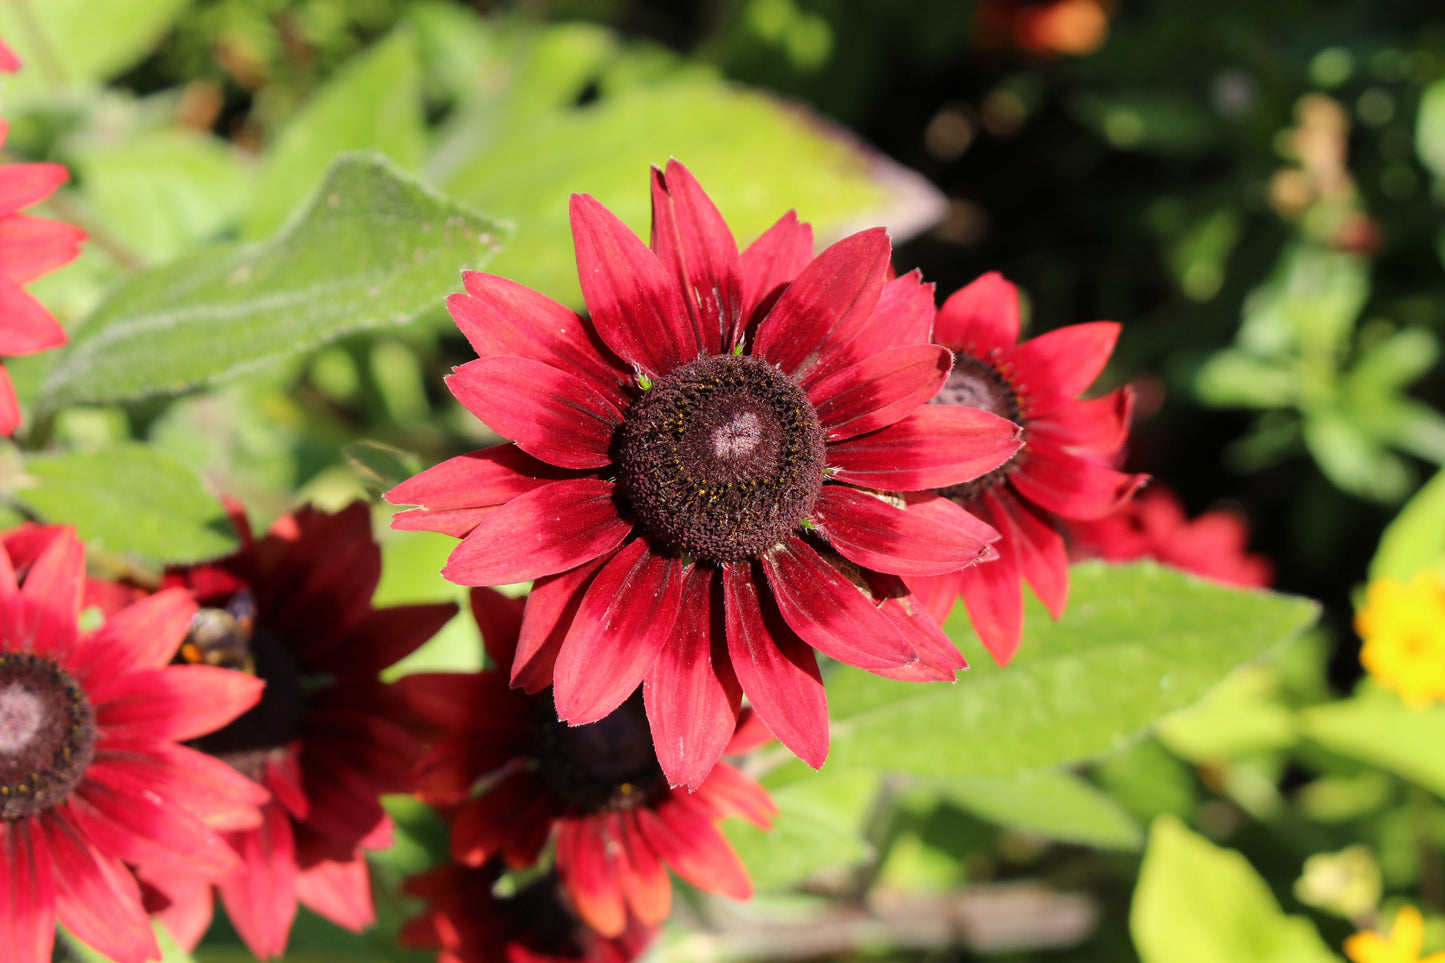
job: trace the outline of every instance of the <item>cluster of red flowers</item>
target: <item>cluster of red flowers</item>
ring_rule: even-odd
[[[20,963],[48,960],[56,918],[77,938],[122,963],[156,957],[150,914],[186,946],[203,937],[218,893],[241,938],[263,959],[284,952],[298,904],[352,930],[374,921],[366,852],[389,845],[392,828],[379,796],[412,791],[448,819],[452,861],[408,883],[426,907],[401,933],[406,944],[437,950],[440,962],[628,961],[640,953],[671,908],[670,871],[703,890],[746,899],[751,881],[716,824],[732,816],[766,827],[776,811],[765,789],[724,757],[775,738],[816,768],[830,745],[821,655],[897,680],[951,680],[966,662],[937,623],[961,594],[985,647],[1002,663],[1020,646],[1025,580],[1057,617],[1065,605],[1068,557],[1061,525],[1099,526],[1129,500],[1144,478],[1110,468],[1129,430],[1130,390],[1079,400],[1107,363],[1119,326],[1103,322],[1068,327],[1021,343],[1017,291],[988,274],[935,309],[932,285],[892,273],[887,235],[865,230],[814,256],[811,229],[789,214],[743,251],[689,171],[675,162],[654,173],[651,246],[585,194],[573,199],[572,218],[586,317],[503,278],[471,272],[449,308],[479,356],[447,381],[458,400],[511,443],[449,459],[392,489],[396,528],[440,531],[461,539],[442,574],[469,587],[489,662],[480,673],[419,673],[385,684],[378,675],[429,639],[456,611],[452,604],[372,608],[382,560],[364,504],[333,514],[303,508],[255,538],[238,506],[230,511],[243,547],[227,560],[169,570],[156,586],[86,580],[82,547],[70,530],[27,525],[5,537],[0,555],[0,937]],[[483,587],[533,581],[524,599]],[[100,614],[100,628],[83,630],[82,609]]]

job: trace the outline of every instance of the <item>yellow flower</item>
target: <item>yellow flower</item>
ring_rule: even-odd
[[[1412,906],[1405,906],[1397,913],[1389,940],[1375,932],[1361,932],[1347,938],[1344,944],[1344,951],[1353,963],[1445,963],[1445,952],[1438,952],[1422,959],[1420,955],[1423,941],[1423,920],[1420,911]]]
[[[1435,700],[1445,700],[1445,581],[1437,571],[1424,570],[1407,583],[1391,579],[1378,579],[1368,585],[1365,606],[1355,614],[1355,629],[1364,641],[1360,656],[1362,665],[1381,685],[1396,691],[1411,706],[1424,706]]]

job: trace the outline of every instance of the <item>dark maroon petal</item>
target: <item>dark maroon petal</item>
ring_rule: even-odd
[[[521,582],[567,570],[598,557],[619,545],[631,531],[634,525],[620,517],[612,483],[593,479],[579,479],[554,482],[520,496],[488,515],[452,552],[442,573],[447,579],[461,585],[494,585]]]
[[[604,819],[596,816],[562,820],[557,831],[556,865],[563,885],[581,919],[604,937],[615,938],[626,929],[627,915],[623,891],[619,882],[616,855],[621,851],[621,839],[615,839],[607,832]]]
[[[877,307],[858,329],[856,335],[829,357],[807,371],[801,381],[811,389],[819,380],[830,379],[842,369],[863,363],[877,354],[898,348],[924,345],[929,341],[934,315],[934,285],[921,283],[921,273],[915,270],[904,276],[892,279],[884,285]]]
[[[1016,555],[1023,576],[1056,620],[1062,615],[1067,600],[1069,571],[1067,552],[1062,535],[1032,508],[1016,499],[1005,488],[984,492],[983,496],[1004,535],[1007,551]]]
[[[1017,344],[1020,330],[1019,301],[1017,289],[997,272],[988,272],[950,296],[939,310],[934,325],[933,340],[950,348],[982,358],[995,350],[1007,350]]]
[[[1019,647],[1023,622],[1023,606],[1022,587],[1016,556],[1006,548],[1001,550],[998,559],[962,570],[959,574],[961,592],[973,626],[982,643],[999,665],[1007,665]]]
[[[338,672],[350,676],[371,676],[391,666],[413,652],[443,628],[457,613],[458,609],[454,602],[397,606],[370,611],[346,637],[345,644],[347,651],[344,664],[336,667]]]
[[[700,350],[679,286],[653,252],[627,227],[595,199],[582,193],[571,198],[571,219],[581,290],[600,338],[624,361],[654,375],[664,374],[697,358]]]
[[[682,598],[683,562],[654,553],[646,539],[638,539],[619,551],[596,576],[583,599],[564,640],[554,668],[554,694],[559,719],[573,726],[598,721],[620,706],[641,683],[663,645],[668,643]]]
[[[463,272],[463,280],[468,293],[450,295],[446,302],[455,322],[481,358],[494,355],[525,357],[573,374],[621,408],[628,398],[624,385],[630,374],[617,366],[589,323],[574,311],[529,288],[508,279],[479,272]]]
[[[243,872],[218,881],[218,888],[229,917],[241,937],[253,954],[262,959],[277,957],[284,953],[297,908],[295,888],[296,868],[295,840],[289,817],[280,805],[266,806],[264,822],[256,829],[231,836],[231,842],[246,865]]]
[[[712,569],[694,566],[685,571],[681,608],[670,639],[660,650],[644,682],[644,702],[659,763],[670,785],[697,789],[720,758],[736,727],[741,693],[724,650],[719,661],[713,659],[715,631],[720,649],[723,642],[721,611],[715,608],[715,581]]]
[[[897,423],[867,434],[827,445],[828,463],[838,469],[831,477],[863,487],[889,491],[918,491],[948,487],[981,476],[1007,462],[1021,446],[1019,427],[1014,423],[981,409],[927,404]]]
[[[566,572],[538,578],[527,597],[520,636],[510,670],[511,685],[523,688],[527,693],[535,693],[552,684],[555,662],[563,641],[593,577],[612,556],[606,554]]]
[[[761,563],[781,615],[791,628],[804,640],[832,658],[869,670],[896,667],[916,660],[916,651],[858,588],[799,538],[791,537],[762,556]]]
[[[806,376],[810,368],[826,361],[854,339],[875,311],[886,277],[890,247],[886,232],[879,227],[844,238],[821,253],[790,283],[767,316],[759,323],[752,355],[763,358],[793,376]]]
[[[384,498],[393,505],[420,505],[432,510],[463,509],[501,505],[524,493],[556,480],[575,477],[573,473],[538,460],[511,444],[503,444],[453,457],[421,472],[385,493]]]
[[[730,845],[708,816],[705,806],[684,794],[673,792],[653,811],[638,812],[638,824],[656,852],[684,879],[701,889],[736,899],[749,899],[752,894],[752,886],[745,869]]]
[[[743,318],[750,325],[761,319],[772,307],[784,286],[793,280],[814,257],[811,225],[798,221],[795,212],[790,211],[741,253],[739,260],[744,305]]]
[[[820,769],[828,753],[828,719],[825,693],[813,648],[799,638],[775,612],[768,618],[762,610],[757,583],[763,576],[748,563],[734,563],[723,566],[723,586],[728,650],[735,673],[751,705],[777,738],[807,764]]]
[[[1041,439],[1031,439],[1017,469],[1010,473],[1009,479],[1019,493],[1045,510],[1072,519],[1093,519],[1112,512],[1134,494],[1148,476],[1119,472],[1086,458],[1071,454]]]
[[[56,892],[50,852],[39,823],[28,819],[0,821],[0,902],[0,946],[13,955],[16,963],[44,963],[51,959],[55,929],[55,908]]]
[[[466,865],[477,867],[500,852],[511,867],[519,868],[531,865],[535,860],[552,822],[548,809],[539,799],[548,793],[534,772],[514,771],[504,776],[479,796],[467,803],[457,815],[452,829],[451,850],[453,858]]]
[[[513,598],[489,588],[476,587],[469,594],[470,608],[481,632],[486,653],[492,663],[502,668],[504,673],[510,672],[522,626],[525,603],[525,598]]]
[[[972,564],[987,553],[988,545],[999,538],[997,532],[955,505],[956,511],[944,517],[941,513],[927,516],[899,508],[874,495],[839,485],[824,485],[811,518],[837,553],[862,566],[881,572],[911,575],[939,575]]]
[[[811,386],[808,393],[829,440],[836,441],[878,429],[901,420],[935,395],[946,381],[953,362],[953,354],[941,346],[919,344],[882,351],[857,364],[842,369]]]
[[[1134,397],[1133,388],[1126,386],[1097,399],[1072,401],[1045,415],[1031,420],[1028,429],[1031,437],[1041,438],[1066,449],[1102,455],[1116,451],[1125,443],[1130,425]]]
[[[669,160],[665,174],[655,166],[652,170],[652,250],[671,273],[683,295],[696,340],[706,354],[713,355],[732,349],[741,326],[742,293],[737,245],[723,218],[688,170],[675,160]]]
[[[466,363],[446,378],[447,385],[459,402],[495,431],[516,443],[518,447],[545,462],[565,468],[586,469],[602,467],[610,463],[613,437],[623,415],[611,401],[569,373],[531,359],[507,356],[491,356]]]
[[[1080,395],[1102,372],[1115,346],[1121,326],[1115,322],[1099,321],[1066,326],[1028,340],[1006,354],[1005,360],[1012,363],[1027,417],[1038,417],[1053,411]]]

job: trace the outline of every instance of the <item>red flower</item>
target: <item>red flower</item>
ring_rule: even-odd
[[[0,356],[26,355],[58,347],[66,342],[66,334],[47,309],[21,286],[68,263],[76,257],[86,234],[74,226],[17,213],[47,197],[69,177],[64,166],[51,163],[25,163],[0,166]],[[0,433],[11,435],[20,423],[19,405],[8,374],[0,366]],[[4,69],[9,52],[0,44],[0,69]],[[8,133],[8,124],[0,119],[0,146]]]
[[[176,742],[199,737],[229,723],[259,699],[262,686],[256,679],[218,667],[169,665],[197,607],[182,591],[163,591],[114,614],[97,631],[82,633],[77,624],[84,582],[84,551],[72,530],[60,530],[34,560],[19,587],[9,556],[0,550],[0,946],[10,963],[49,963],[57,917],[78,939],[119,963],[161,958],[134,876],[126,864],[216,877],[239,869],[239,862],[215,830],[254,825],[264,792],[222,764]]]
[[[1273,564],[1264,556],[1246,553],[1249,536],[1247,522],[1235,512],[1224,510],[1207,512],[1190,521],[1176,495],[1166,487],[1153,486],[1113,514],[1096,520],[1069,524],[1070,548],[1078,557],[1122,561],[1147,558],[1218,581],[1243,586],[1268,587],[1273,581]]]
[[[395,527],[437,530],[462,538],[442,574],[461,585],[490,585],[535,580],[511,678],[532,693],[553,684],[559,717],[573,726],[603,719],[645,682],[645,707],[662,768],[673,785],[700,786],[734,730],[742,692],[780,740],[815,768],[825,760],[828,744],[825,696],[814,650],[872,671],[950,679],[963,660],[908,595],[897,575],[946,573],[979,560],[997,534],[957,507],[921,490],[964,481],[995,468],[1017,449],[1016,426],[987,412],[924,406],[949,375],[950,352],[925,342],[933,314],[931,289],[912,274],[888,281],[890,244],[881,228],[852,235],[813,258],[811,230],[789,213],[741,254],[716,208],[682,165],[670,161],[666,173],[654,168],[652,249],[589,195],[573,195],[571,213],[580,278],[590,320],[522,286],[492,275],[469,273],[449,309],[481,357],[457,369],[448,387],[473,413],[514,443],[451,459],[394,488],[387,500],[424,507],[397,515]]]
[[[0,72],[11,73],[17,72],[21,66],[21,62],[11,49],[2,41],[0,41]],[[0,140],[4,140],[1,136]]]
[[[952,295],[937,315],[933,338],[956,352],[954,369],[934,404],[980,407],[1021,423],[1025,443],[1012,459],[986,476],[939,491],[1000,530],[997,561],[932,578],[909,578],[909,584],[940,621],[961,593],[982,642],[1000,664],[1008,662],[1020,644],[1023,618],[1022,579],[1026,580],[1056,619],[1065,607],[1068,585],[1067,553],[1050,514],[1072,519],[1095,518],[1115,510],[1146,478],[1106,468],[1098,459],[1122,447],[1127,434],[1133,392],[1126,387],[1089,402],[1074,399],[1098,377],[1113,350],[1120,326],[1111,322],[1078,323],[1020,343],[1017,289],[996,273],[989,273]]]
[[[578,919],[553,872],[533,880],[510,897],[498,897],[493,891],[502,869],[496,860],[477,869],[449,863],[408,880],[403,891],[427,900],[429,907],[403,927],[398,940],[405,946],[438,950],[438,963],[629,963],[641,955],[655,935],[655,929],[631,920],[620,935],[605,938]]]
[[[201,605],[181,653],[187,661],[239,666],[267,683],[262,702],[232,724],[195,744],[262,785],[272,794],[260,825],[226,837],[245,869],[216,885],[234,926],[257,957],[278,956],[284,951],[298,902],[345,928],[359,931],[375,921],[365,851],[390,846],[391,825],[378,800],[383,793],[404,791],[420,747],[397,719],[402,706],[391,687],[378,681],[377,673],[416,649],[457,612],[453,603],[373,609],[370,601],[380,576],[381,555],[371,533],[369,508],[359,502],[334,515],[307,507],[278,520],[264,538],[255,541],[239,507],[231,510],[243,547],[227,560],[168,573],[167,584],[184,586]],[[180,942],[192,945],[204,934],[212,913],[209,884],[189,874],[145,873],[156,909]]]
[[[426,802],[457,809],[450,842],[454,860],[477,867],[498,856],[515,868],[533,865],[549,840],[556,840],[555,868],[578,915],[602,935],[615,938],[625,932],[630,916],[649,926],[658,925],[670,910],[671,890],[667,865],[697,887],[742,900],[752,894],[747,873],[714,823],[727,816],[741,816],[766,827],[776,810],[766,791],[731,765],[720,761],[695,792],[668,788],[655,756],[640,698],[632,698],[598,722],[573,727],[561,723],[549,698],[512,689],[502,671],[465,674],[429,673],[407,676],[397,683],[415,712],[432,730],[434,744],[417,768],[416,791]],[[496,665],[510,665],[523,623],[523,603],[486,589],[475,589],[472,601],[490,657]],[[487,778],[482,794],[472,796],[473,786]]]

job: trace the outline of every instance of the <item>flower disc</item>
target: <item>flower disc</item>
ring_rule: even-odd
[[[59,665],[42,656],[24,653],[0,653],[0,818],[7,820],[21,819],[51,807],[64,800],[92,759],[96,735],[94,710],[79,683]]]
[[[730,356],[705,358],[679,367],[660,380],[631,407],[622,426],[618,461],[620,486],[647,531],[686,556],[709,562],[735,561],[760,555],[794,530],[812,509],[824,481],[825,449],[819,419],[804,391],[777,369],[758,359]]]
[[[532,745],[543,781],[562,798],[580,810],[628,809],[645,802],[663,785],[663,775],[655,756],[648,724],[640,699],[632,698],[599,722],[578,726],[567,726],[559,721],[550,700],[542,700],[534,720]]]

